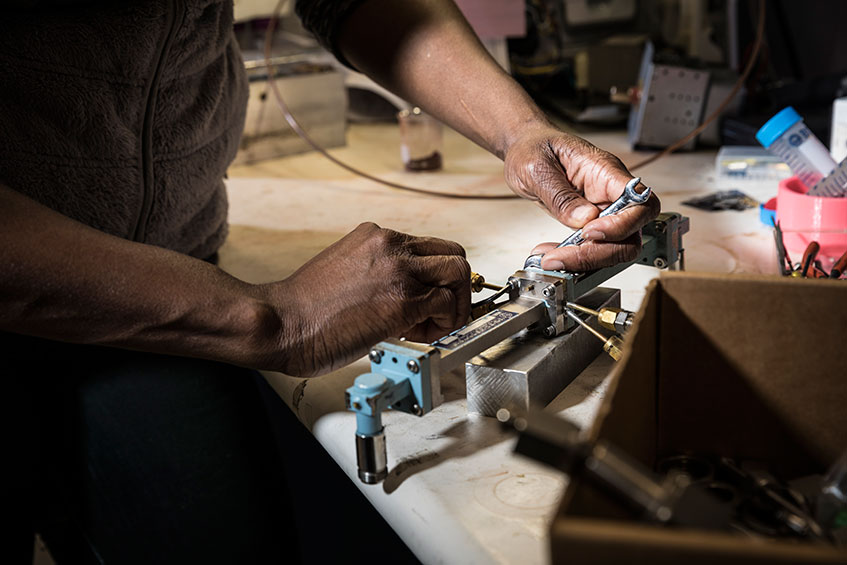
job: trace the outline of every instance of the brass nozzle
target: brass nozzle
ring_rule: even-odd
[[[616,336],[610,336],[606,341],[603,346],[604,351],[608,353],[616,362],[621,359],[623,353],[622,349],[623,345],[623,340]]]
[[[603,342],[603,350],[611,356],[616,361],[622,357],[622,349],[623,343],[622,339],[615,335],[608,338],[595,329],[590,326],[580,318],[570,309],[566,309],[565,311],[567,315]]]
[[[573,309],[589,314],[597,318],[601,326],[616,332],[624,332],[632,325],[633,313],[618,307],[601,307],[599,311],[572,302],[568,302],[567,307]]]

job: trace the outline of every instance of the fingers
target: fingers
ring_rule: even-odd
[[[455,242],[433,237],[420,237],[407,234],[386,228],[382,228],[373,222],[366,222],[359,225],[354,231],[362,234],[367,238],[374,240],[385,249],[402,249],[414,255],[454,255],[465,257],[465,250],[461,245]]]
[[[580,245],[549,249],[548,244],[539,245],[536,249],[547,249],[541,262],[542,268],[546,270],[565,270],[573,272],[583,272],[634,260],[638,257],[641,247],[641,241],[640,232],[636,232],[620,241],[587,241]]]
[[[430,314],[419,322],[413,325],[403,333],[408,340],[430,343],[462,326],[467,318],[457,319],[455,315],[457,297],[447,288],[432,288],[430,291],[421,296],[420,302]]]
[[[583,236],[587,242],[583,246],[590,242],[599,243],[613,243],[618,242],[626,244],[633,234],[638,234],[641,228],[652,220],[659,214],[661,206],[659,199],[653,193],[645,204],[631,207],[617,214],[594,219],[583,227]],[[530,254],[546,254],[555,249],[558,243],[546,242],[537,245]],[[601,256],[612,253],[612,247],[607,247],[602,251]],[[567,252],[565,257],[569,259],[577,257],[576,252]],[[558,251],[547,260],[552,261],[554,257],[560,260]],[[542,264],[546,264],[546,260],[542,260]]]
[[[421,257],[415,257],[410,260],[408,267],[412,275],[419,281],[429,286],[444,287],[454,287],[467,286],[470,290],[470,266],[464,258],[456,255],[432,255]]]
[[[623,192],[625,185],[634,177],[616,156],[585,141],[576,148],[564,140],[556,140],[560,142],[554,145],[557,149],[557,155],[566,163],[573,184],[583,190],[587,200],[597,204],[608,204],[617,199]],[[635,189],[640,193],[647,188],[645,184],[641,183]]]
[[[457,256],[464,258],[466,256],[464,248],[455,242],[432,237],[425,237],[407,236],[404,246],[412,254],[421,256],[434,255],[441,255],[446,256],[450,255]]]
[[[557,188],[550,190],[543,190],[540,195],[541,200],[549,212],[563,224],[573,228],[579,228],[599,215],[600,210],[584,198],[574,188]]]
[[[643,205],[633,206],[613,215],[597,218],[586,224],[583,228],[583,236],[586,240],[595,241],[621,241],[639,230],[659,214],[661,207],[660,200],[652,193],[650,197]]]
[[[470,266],[464,258],[456,255],[440,255],[434,256],[416,257],[409,262],[409,272],[418,281],[428,287],[434,287],[427,292],[427,296],[432,296],[433,292],[446,290],[452,297],[451,301],[446,304],[451,310],[447,311],[440,309],[445,303],[434,300],[426,303],[421,313],[425,318],[429,318],[440,328],[444,328],[446,333],[463,325],[470,315]]]
[[[580,194],[568,180],[564,171],[557,162],[544,161],[535,165],[534,174],[529,177],[528,188],[542,203],[547,210],[562,223],[570,227],[578,228],[599,215],[599,209]]]

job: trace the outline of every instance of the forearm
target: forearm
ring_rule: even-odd
[[[502,158],[516,136],[528,127],[549,127],[549,123],[542,112],[523,89],[494,61],[481,44],[452,0],[367,0],[342,24],[338,37],[338,47],[347,59],[360,70],[390,90],[424,109],[488,150]]]
[[[62,341],[106,345],[154,352],[207,358],[248,366],[261,366],[278,331],[277,316],[263,302],[259,289],[234,278],[212,265],[178,253],[113,237],[67,218],[5,187],[0,186],[0,302],[0,329]]]

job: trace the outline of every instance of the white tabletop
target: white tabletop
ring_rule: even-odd
[[[356,475],[354,414],[345,410],[343,393],[356,376],[369,370],[366,358],[332,374],[308,380],[266,372],[269,382],[423,563],[548,563],[548,524],[566,484],[566,476],[512,453],[514,442],[492,419],[466,414],[464,374],[452,373],[442,380],[445,403],[422,418],[391,412],[384,415],[390,475],[382,484],[370,486],[360,483]],[[471,267],[492,282],[502,282],[519,268],[535,243],[561,240],[569,232],[534,204],[519,200],[486,201],[445,199],[392,190],[342,173],[313,154],[232,170],[229,185],[231,234],[221,253],[221,267],[246,281],[262,282],[284,278],[311,257],[364,221],[418,235],[431,235],[457,241],[465,246]],[[688,271],[777,273],[772,233],[758,222],[758,210],[707,212],[681,205],[682,200],[718,189],[737,188],[762,201],[776,194],[775,182],[724,182],[714,176],[714,150],[672,156],[637,171],[662,199],[664,210],[681,212],[691,218],[691,232],[684,237]],[[389,126],[358,127],[349,136],[351,147],[335,153],[387,178],[444,191],[505,193],[500,162],[448,132],[445,144],[445,172],[419,174],[401,173],[394,129]],[[612,361],[604,355],[596,360],[547,408],[584,426],[590,425],[603,395]],[[655,269],[634,265],[603,285],[622,289],[622,306],[637,310],[648,282],[659,273]],[[587,136],[592,142],[621,156],[626,163],[636,161],[620,133]]]

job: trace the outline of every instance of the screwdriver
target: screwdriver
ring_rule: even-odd
[[[830,272],[830,278],[836,279],[840,278],[842,274],[847,268],[847,250],[841,256],[835,263],[832,268]]]
[[[603,350],[611,356],[616,361],[622,357],[622,351],[623,341],[618,336],[614,335],[607,338],[586,323],[580,318],[570,309],[565,309],[565,313],[589,331],[603,342]]]
[[[807,277],[809,270],[813,263],[820,249],[819,243],[815,241],[811,241],[808,245],[803,255],[802,262],[801,261],[802,268],[801,277]]]
[[[612,307],[601,307],[598,311],[572,302],[568,302],[567,307],[596,317],[602,326],[609,329],[620,333],[624,333],[631,327],[635,313],[620,308]]]

